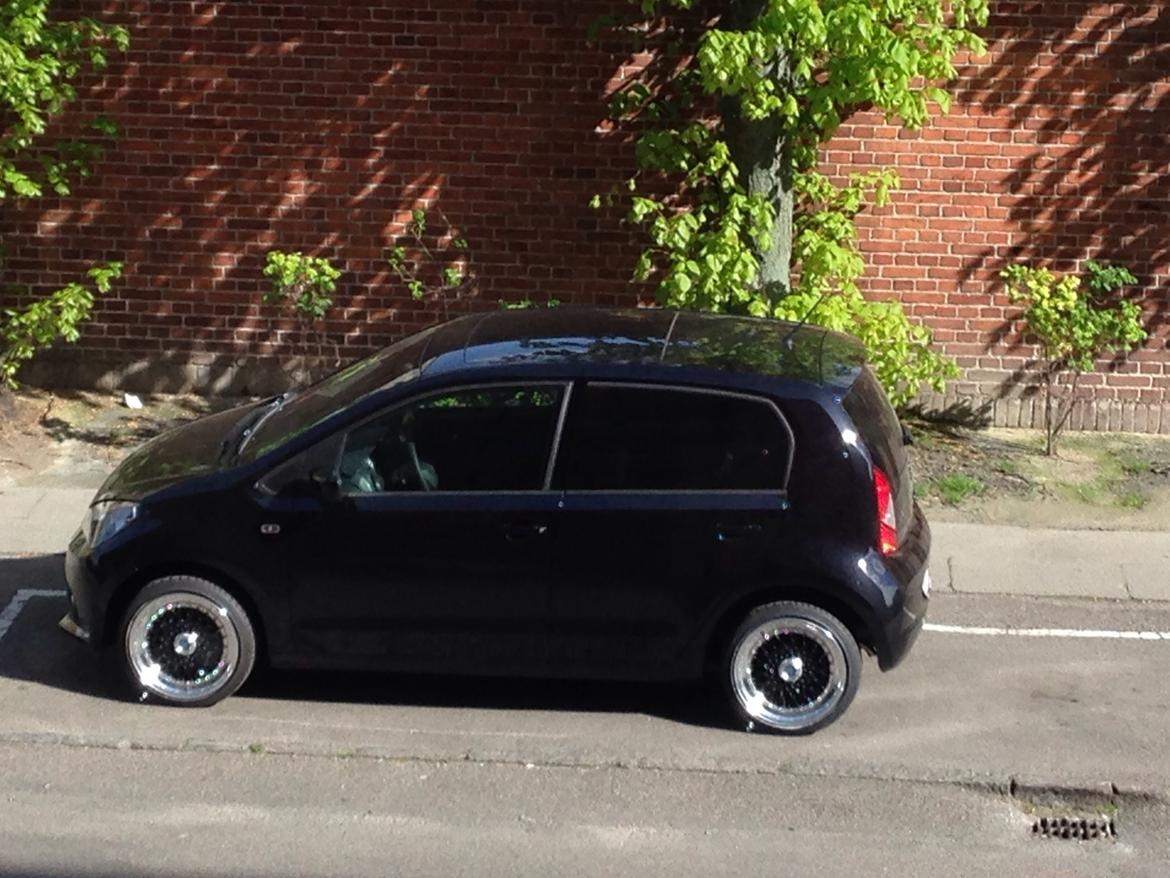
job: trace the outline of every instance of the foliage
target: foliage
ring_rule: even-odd
[[[49,0],[3,0],[0,4],[0,102],[7,124],[0,139],[0,200],[9,196],[36,197],[48,190],[64,196],[69,193],[69,178],[85,175],[98,150],[94,143],[78,140],[43,141],[48,121],[77,96],[73,82],[87,66],[98,71],[106,66],[108,46],[124,52],[128,43],[127,30],[85,18],[54,22],[48,19]],[[98,118],[91,123],[95,131],[111,136],[116,129],[111,121]]]
[[[323,357],[327,334],[321,324],[333,307],[333,294],[342,272],[333,266],[327,258],[309,255],[296,251],[288,252],[276,250],[267,252],[263,274],[271,280],[271,287],[263,294],[262,302],[284,308],[300,322],[305,340],[313,338],[318,362]],[[334,343],[334,362],[340,361],[339,351]]]
[[[1123,287],[1137,283],[1137,278],[1124,267],[1102,265],[1089,260],[1084,266],[1084,277],[1069,275],[1060,276],[1043,267],[1012,265],[1001,272],[1010,301],[1024,306],[1023,318],[1027,334],[1040,345],[1042,357],[1041,365],[1045,403],[1046,452],[1051,455],[1055,452],[1056,442],[1072,411],[1078,379],[1082,373],[1092,371],[1098,358],[1106,354],[1125,354],[1148,338],[1141,321],[1141,310],[1133,302],[1115,299],[1112,294]],[[1071,383],[1063,401],[1054,398],[1060,375],[1072,372]]]
[[[636,280],[656,279],[658,300],[667,305],[767,317],[804,318],[858,334],[865,341],[885,386],[899,402],[910,398],[924,379],[937,386],[956,372],[952,363],[932,352],[929,329],[909,323],[899,303],[866,303],[856,284],[865,268],[856,244],[855,216],[867,203],[884,204],[897,181],[889,171],[861,172],[839,187],[817,171],[818,150],[854,111],[872,107],[908,129],[922,127],[934,105],[946,113],[951,101],[944,85],[956,75],[955,58],[960,49],[983,51],[983,43],[972,29],[987,22],[987,0],[758,0],[727,0],[724,10],[758,6],[751,20],[732,28],[730,11],[714,22],[694,13],[695,0],[637,0],[641,19],[657,19],[658,25],[630,21],[629,32],[641,36],[657,56],[656,73],[627,82],[615,95],[609,108],[613,119],[638,126],[634,157],[639,170],[628,179],[629,220],[645,229],[651,241],[634,268]],[[761,280],[761,255],[769,250],[786,205],[748,186],[733,159],[732,127],[744,121],[769,123],[780,147],[775,156],[775,176],[793,181],[792,284]],[[612,193],[594,198],[595,207],[624,196]]]
[[[125,50],[129,40],[126,29],[83,18],[54,22],[48,15],[49,0],[0,0],[0,199],[37,197],[49,192],[62,196],[69,194],[72,179],[86,176],[100,151],[96,142],[82,138],[64,138],[50,142],[45,139],[48,122],[77,96],[73,82],[86,68],[100,70],[106,65],[108,49]],[[90,268],[87,281],[74,281],[20,309],[9,308],[0,313],[0,384],[14,388],[17,370],[37,352],[59,339],[74,342],[79,336],[78,327],[92,312],[95,294],[107,292],[112,280],[120,276],[122,264],[111,262]],[[111,121],[99,117],[89,124],[97,135],[112,136],[117,130]]]
[[[530,299],[514,300],[498,300],[498,308],[501,310],[525,310],[539,308],[545,308],[550,309],[558,307],[561,304],[560,300],[551,298],[542,303],[538,303]]]
[[[298,319],[311,323],[325,318],[333,305],[332,295],[336,289],[336,283],[342,274],[327,258],[308,255],[298,251],[290,252],[273,250],[268,252],[263,272],[272,282],[270,289],[263,294],[263,303],[287,307]]]
[[[440,210],[439,215],[446,230],[440,237],[445,246],[427,244],[428,219],[425,210],[415,209],[406,230],[406,235],[388,251],[386,258],[389,266],[406,286],[415,301],[438,301],[445,319],[448,314],[448,304],[464,297],[475,286],[476,276],[467,263],[469,245],[466,239],[456,233],[453,226]]]
[[[858,283],[864,271],[864,262],[857,246],[854,218],[868,197],[878,207],[888,203],[890,190],[898,184],[896,175],[889,171],[854,173],[846,186],[838,188],[822,174],[809,170],[796,181],[806,209],[794,219],[793,257],[802,268],[801,276],[789,294],[777,300],[767,316],[792,320],[809,319],[830,329],[854,334],[864,343],[869,360],[895,406],[907,405],[925,381],[940,390],[943,382],[959,373],[954,363],[933,349],[930,329],[910,321],[899,302],[866,300]]]
[[[21,309],[7,308],[0,312],[0,383],[13,390],[17,386],[15,378],[19,368],[37,352],[59,339],[72,343],[79,338],[79,324],[89,318],[95,302],[95,294],[108,292],[113,280],[121,275],[122,263],[108,263],[91,268],[87,273],[92,286],[75,281]]]

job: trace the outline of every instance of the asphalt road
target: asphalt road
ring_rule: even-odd
[[[54,627],[64,608],[59,558],[0,559],[0,875],[252,875],[645,874],[992,875],[1017,866],[1052,875],[1170,875],[1170,638],[1118,639],[1112,632],[1170,632],[1170,604],[943,594],[932,603],[931,622],[962,630],[925,632],[904,667],[884,676],[867,663],[859,696],[843,721],[809,738],[775,738],[729,729],[697,690],[670,687],[411,678],[379,675],[273,674],[211,710],[180,710],[127,702],[118,678],[89,651]],[[1030,831],[1038,816],[1099,816],[1115,819],[1116,839],[1087,842],[1039,839]],[[1041,629],[1043,636],[1002,636],[1003,627]]]

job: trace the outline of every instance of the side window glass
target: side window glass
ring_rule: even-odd
[[[342,489],[347,493],[422,491],[525,491],[542,489],[563,393],[561,386],[538,385],[459,390],[427,397],[398,408],[352,431],[347,438],[340,469]]]
[[[588,386],[580,396],[575,396],[565,459],[565,487],[570,490],[763,490],[783,488],[789,449],[789,435],[772,407],[762,401],[680,390],[606,386]]]

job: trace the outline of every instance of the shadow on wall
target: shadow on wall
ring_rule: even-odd
[[[1109,368],[1124,372],[1139,372],[1141,362],[1153,364],[1165,358],[1162,332],[1170,305],[1170,50],[1170,5],[1148,2],[1123,4],[1008,2],[993,4],[991,63],[975,65],[962,75],[959,100],[998,120],[994,127],[1011,132],[1011,169],[1002,180],[999,202],[1016,231],[1009,245],[991,244],[963,267],[959,281],[977,280],[1003,292],[996,276],[1005,265],[1017,262],[1049,263],[1058,271],[1075,270],[1082,259],[1093,258],[1126,264],[1139,276],[1148,329],[1154,338],[1124,366],[1119,358]],[[1023,344],[1011,320],[990,335],[989,347],[1031,356],[1031,347]],[[1028,381],[1029,363],[1003,381],[1001,396],[1022,387],[1025,398],[1038,392]]]
[[[64,127],[101,112],[118,120],[123,130],[89,178],[67,200],[38,200],[0,217],[6,252],[5,280],[39,290],[66,282],[94,261],[116,257],[127,264],[125,277],[101,303],[77,350],[65,349],[29,373],[29,378],[59,383],[80,366],[82,380],[155,391],[207,387],[227,392],[261,392],[279,386],[284,370],[274,359],[295,355],[304,341],[294,323],[259,305],[264,254],[270,249],[301,250],[330,258],[346,271],[328,334],[349,360],[437,320],[436,305],[415,302],[385,263],[385,251],[401,236],[414,208],[443,213],[470,244],[480,283],[478,307],[495,307],[498,298],[632,304],[630,236],[588,208],[589,197],[623,178],[629,150],[621,137],[600,137],[601,98],[616,70],[631,63],[585,43],[588,23],[613,5],[602,1],[572,7],[546,0],[517,11],[502,4],[443,1],[423,7],[394,0],[365,4],[137,1],[118,5],[85,0],[85,11],[123,22],[132,30],[131,51],[104,75],[93,78]]]

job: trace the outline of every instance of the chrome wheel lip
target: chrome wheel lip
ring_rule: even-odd
[[[240,638],[228,609],[219,603],[202,595],[189,592],[171,592],[149,600],[137,609],[127,625],[124,646],[131,672],[144,691],[177,703],[198,702],[213,696],[230,682],[239,663],[241,651]],[[197,681],[184,681],[166,674],[151,653],[148,640],[152,626],[169,612],[183,608],[197,610],[216,626],[223,643],[219,662],[206,677]]]
[[[748,632],[734,648],[730,665],[732,691],[739,705],[751,720],[764,726],[781,731],[798,731],[815,726],[831,714],[845,695],[849,671],[844,649],[835,634],[828,628],[812,620],[796,616],[784,616],[763,622]],[[752,674],[753,663],[761,646],[778,634],[798,634],[806,637],[822,650],[830,668],[828,681],[818,697],[810,704],[797,708],[787,708],[773,703],[757,685]]]

